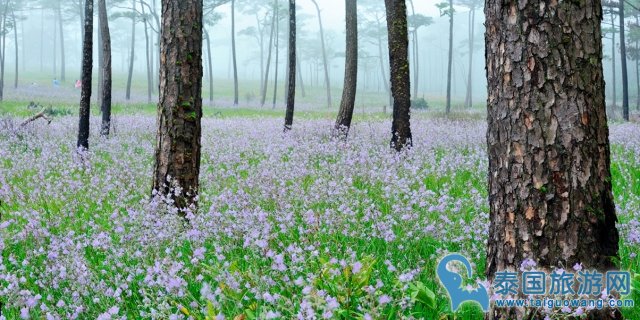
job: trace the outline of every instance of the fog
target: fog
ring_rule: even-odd
[[[72,87],[80,75],[82,41],[82,0],[45,0],[35,1],[19,0],[15,5],[16,28],[12,28],[12,17],[8,16],[5,37],[5,96],[18,96],[42,100],[53,99],[63,95],[32,88],[51,87],[54,79],[61,81],[60,90],[64,95],[80,93]],[[151,0],[135,1],[135,34],[131,100],[125,98],[128,69],[131,56],[132,26],[132,0],[107,1],[111,36],[114,79],[114,98],[116,102],[147,102],[147,66],[145,28],[151,49],[153,88],[152,102],[156,101],[157,92],[158,46],[157,21],[150,11],[160,16],[160,2]],[[267,60],[273,1],[236,0],[236,39],[240,105],[248,107],[259,106],[261,86]],[[407,1],[408,15],[418,14],[432,18],[432,24],[418,28],[418,70],[417,98],[425,98],[430,105],[436,107],[442,106],[446,97],[449,30],[449,17],[441,15],[437,1],[413,1],[413,7]],[[388,79],[388,53],[386,45],[386,29],[383,28],[383,64],[380,63],[379,53],[372,24],[378,16],[384,18],[384,2],[380,0],[360,0],[359,5],[359,72],[357,106],[379,108],[389,104],[382,73]],[[326,100],[320,34],[316,9],[311,0],[297,0],[299,78],[297,92],[299,104],[308,108],[326,108]],[[209,95],[209,83],[207,49],[203,50],[204,69],[203,98],[208,105],[231,106],[233,98],[233,83],[231,39],[231,3],[225,3],[205,13],[206,28],[211,40],[213,94]],[[344,73],[345,27],[344,0],[318,0],[323,23],[333,106],[339,102]],[[469,73],[469,44],[470,8],[454,4],[453,58],[452,75],[452,103],[454,108],[462,108],[466,97]],[[482,8],[477,8],[475,16],[472,68],[473,104],[482,108],[486,98],[486,83],[484,67],[484,20]],[[278,33],[278,84],[277,107],[283,104],[285,91],[287,38],[286,0],[279,0],[281,17]],[[98,77],[98,23],[96,6],[94,21],[94,76]],[[271,101],[273,94],[275,50],[272,54],[267,95],[267,101]],[[16,39],[18,47],[18,89],[14,88],[16,56]],[[604,38],[604,51],[607,57],[611,57],[611,41]],[[608,84],[612,77],[610,63],[605,61],[605,76]],[[416,67],[411,57],[412,87]],[[60,27],[57,9],[60,2],[62,22]],[[634,83],[635,75],[630,67],[630,82]],[[410,35],[410,52],[415,43]],[[62,54],[64,54],[64,77],[62,73]],[[607,85],[609,99],[612,86]],[[204,1],[206,6],[217,1]],[[141,15],[144,8],[146,16]]]

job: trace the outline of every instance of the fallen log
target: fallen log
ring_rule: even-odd
[[[47,108],[43,108],[40,112],[31,117],[27,119],[23,122],[21,123],[20,127],[23,127],[32,122],[38,119],[42,118],[46,120],[49,125],[53,119],[48,116],[47,115]]]

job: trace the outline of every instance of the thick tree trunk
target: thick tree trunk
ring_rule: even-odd
[[[135,58],[135,46],[136,24],[136,20],[135,15],[136,13],[135,8],[136,4],[135,0],[132,0],[132,13],[134,16],[132,17],[131,38],[131,44],[129,62],[129,66],[127,79],[126,96],[126,100],[130,100],[131,94],[131,90],[132,80]]]
[[[94,4],[93,0],[85,0],[85,18],[83,46],[82,73],[81,82],[82,80],[81,96],[79,114],[79,127],[77,145],[78,148],[89,149],[90,111],[92,83],[93,51],[93,10]]]
[[[231,30],[232,50],[233,68],[234,90],[234,106],[238,106],[239,100],[238,78],[237,63],[236,47],[235,36],[235,0],[231,0]]]
[[[607,271],[614,266],[618,252],[618,234],[611,186],[610,157],[602,62],[602,46],[601,31],[602,9],[600,0],[588,0],[584,2],[560,2],[541,6],[539,1],[506,2],[499,0],[488,0],[485,7],[486,21],[486,57],[488,88],[488,131],[490,228],[488,241],[486,274],[491,282],[499,271],[518,271],[524,259],[536,259],[539,270],[548,271],[555,267],[569,268],[581,262],[585,270]],[[495,308],[487,315],[487,319],[517,319],[525,310]],[[594,309],[588,319],[621,319],[620,312]],[[532,319],[542,319],[545,315],[539,311]]]
[[[327,107],[330,108],[332,99],[331,96],[331,89],[328,64],[327,56],[326,52],[324,34],[324,30],[322,22],[321,12],[316,0],[311,0],[315,6],[317,13],[319,26],[321,46],[323,63],[325,80],[325,84],[327,100]]]
[[[346,40],[345,73],[342,97],[340,108],[336,121],[334,130],[344,138],[346,138],[351,124],[353,114],[357,88],[358,66],[358,40],[357,17],[357,0],[345,0],[346,16]]]
[[[102,51],[102,73],[103,75],[101,87],[101,110],[102,114],[101,133],[102,136],[108,136],[110,132],[111,117],[112,75],[112,67],[111,44],[110,33],[109,29],[107,12],[105,0],[99,0],[99,9],[100,32],[102,41],[100,50]]]
[[[201,151],[202,83],[203,71],[202,60],[203,26],[203,0],[184,1],[180,0],[162,0],[161,54],[160,77],[160,100],[158,106],[158,126],[153,181],[153,190],[174,200],[177,208],[184,209],[196,204],[199,182],[199,174]],[[179,193],[175,192],[174,186],[179,186],[183,191]]]
[[[412,143],[412,138],[410,126],[410,71],[408,59],[408,45],[407,12],[405,0],[385,0],[388,33],[391,88],[393,99],[393,111],[391,147],[398,151],[411,147]]]
[[[150,51],[152,51],[150,47],[148,29],[148,24],[146,16],[146,12],[145,7],[142,0],[140,0],[141,8],[143,16],[144,29],[145,37],[145,53],[146,57],[147,77],[147,88],[148,102],[150,103],[152,99],[152,91],[153,83],[151,70],[152,68],[152,63],[150,59]]]
[[[269,43],[269,50],[267,56],[267,61],[265,70],[264,83],[261,94],[261,107],[264,107],[268,85],[269,74],[270,68],[271,58],[273,46],[273,42],[275,26],[276,13],[277,3],[274,8],[271,26],[270,36]]]
[[[475,3],[473,3],[470,11],[469,44],[469,54],[468,69],[467,90],[465,100],[465,107],[469,109],[473,107],[473,84],[472,80],[473,70],[473,60],[474,46],[475,24],[475,13],[476,9],[475,7]]]
[[[623,100],[622,104],[623,114],[623,118],[625,121],[629,121],[629,110],[628,87],[628,80],[627,57],[626,51],[625,30],[625,23],[624,0],[619,0],[619,12],[620,34],[620,50],[621,58],[622,78]]]
[[[206,28],[203,27],[203,29],[207,45],[208,72],[209,84],[209,101],[212,102],[213,100],[213,77],[212,58],[211,47],[210,36],[206,29]]]
[[[61,4],[59,0],[57,4],[58,25],[60,36],[60,48],[61,58],[60,79],[63,83],[66,79],[66,63],[65,52],[64,39],[63,22],[61,10]]]
[[[287,101],[285,119],[284,130],[285,132],[291,130],[293,121],[295,102],[296,72],[296,5],[296,0],[289,0],[289,38],[288,60]]]
[[[452,78],[452,73],[453,51],[453,21],[454,17],[453,8],[453,0],[449,0],[449,36],[448,61],[447,82],[446,105],[446,112],[447,116],[450,112],[451,106],[451,100]]]

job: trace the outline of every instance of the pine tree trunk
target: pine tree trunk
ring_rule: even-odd
[[[236,50],[235,31],[235,0],[231,0],[231,30],[232,50],[233,68],[234,90],[234,106],[238,107],[239,99],[238,79],[237,62]]]
[[[0,40],[2,48],[0,54],[0,101],[3,101],[4,91],[5,66],[6,50],[6,33],[3,32]],[[8,5],[8,1],[6,1],[2,12],[2,17],[1,26],[0,30],[5,30],[6,28]]]
[[[104,70],[103,65],[104,61],[103,54],[102,34],[100,28],[101,28],[100,23],[100,14],[98,14],[99,27],[97,32],[98,64],[98,79],[97,90],[98,94],[96,96],[97,105],[101,107],[100,112],[103,113],[102,106],[102,87],[104,83],[104,76],[103,72]],[[100,0],[98,0],[98,12],[99,10],[99,4]]]
[[[65,51],[64,40],[63,21],[61,11],[61,7],[60,0],[57,4],[58,25],[60,36],[60,46],[61,60],[60,79],[63,83],[66,79],[66,64]]]
[[[275,72],[274,79],[274,89],[272,103],[272,109],[275,109],[278,89],[278,77],[279,55],[279,19],[280,21],[279,14],[279,7],[278,0],[276,0],[276,9],[275,32],[275,52],[276,54],[275,59],[274,74]]]
[[[453,1],[449,0],[449,42],[448,61],[447,82],[446,105],[446,112],[447,116],[450,112],[451,106],[451,100],[452,78],[452,73],[453,51],[453,20],[454,16],[453,9]]]
[[[209,34],[205,28],[203,28],[207,45],[208,72],[209,84],[209,101],[212,102],[213,100],[213,77],[212,58],[211,47],[210,38]]]
[[[334,130],[344,138],[346,138],[350,127],[353,115],[357,87],[358,69],[358,40],[357,17],[357,0],[345,0],[346,16],[346,40],[345,73],[342,98]]]
[[[261,96],[261,107],[264,107],[268,85],[269,74],[270,68],[271,58],[273,46],[273,41],[275,26],[276,13],[275,9],[277,6],[272,10],[274,10],[272,19],[270,35],[269,44],[269,50],[267,56],[267,61],[265,70],[264,85],[262,89]]]
[[[107,12],[105,0],[99,0],[99,9],[100,32],[102,41],[100,50],[102,51],[102,73],[103,75],[101,87],[101,109],[102,113],[101,136],[108,136],[110,132],[111,117],[112,73],[112,67],[111,44],[110,33],[109,29]]]
[[[623,118],[625,121],[629,121],[628,79],[627,58],[626,50],[625,31],[625,22],[624,1],[620,0],[619,3],[619,12],[620,34],[620,49],[621,59],[622,77],[623,101],[622,105],[623,113]]]
[[[387,72],[385,68],[385,63],[383,51],[383,44],[382,37],[378,31],[377,33],[377,41],[378,45],[379,61],[380,67],[384,88],[389,98],[389,105],[392,105],[393,102],[391,92],[389,86],[389,82],[387,79],[386,74]],[[377,24],[380,31],[381,29],[380,18],[376,17]]]
[[[79,127],[77,145],[78,148],[89,149],[90,110],[92,83],[93,51],[93,9],[94,5],[93,0],[85,0],[85,18],[83,46],[82,73],[81,83],[82,82],[79,116]]]
[[[291,130],[293,121],[295,102],[296,72],[296,0],[289,0],[289,30],[288,69],[287,78],[288,76],[287,85],[287,101],[285,119],[284,130],[285,132]]]
[[[475,7],[475,3],[473,3],[470,12],[470,22],[469,47],[469,57],[468,68],[467,91],[465,101],[465,107],[469,109],[473,107],[473,84],[472,80],[473,70],[473,61],[474,45],[475,23],[475,13],[476,9]]]
[[[147,76],[147,89],[148,101],[150,104],[152,97],[152,91],[153,83],[151,70],[152,66],[152,63],[150,59],[150,51],[152,51],[150,47],[148,29],[148,22],[146,16],[145,7],[142,0],[140,0],[141,8],[143,16],[144,29],[145,37],[145,54],[146,58]]]
[[[601,28],[602,10],[600,1],[560,2],[541,6],[540,2],[528,0],[507,3],[500,0],[488,0],[485,7],[486,21],[486,59],[488,87],[488,132],[490,225],[488,241],[486,275],[491,282],[499,271],[518,271],[524,259],[536,259],[539,270],[548,271],[554,267],[568,268],[582,262],[584,270],[606,271],[613,267],[618,254],[618,236],[611,184],[609,138],[605,102],[605,86],[603,77]],[[523,310],[494,308],[486,319],[517,319]],[[591,319],[622,319],[618,310],[612,318],[609,310],[595,310],[589,315]],[[531,319],[541,319],[545,316],[539,312]]]
[[[203,0],[184,1],[180,0],[162,0],[162,8],[160,84],[160,100],[158,106],[158,126],[153,181],[153,190],[174,200],[177,208],[182,209],[195,205],[199,186],[199,174],[201,151],[202,83],[203,71],[202,61],[203,25]],[[177,185],[183,190],[178,195],[172,189]]]
[[[617,102],[617,88],[616,65],[616,61],[615,38],[616,33],[615,28],[615,15],[612,10],[611,16],[612,34],[612,53],[611,51],[612,57],[612,91],[613,89],[612,96],[613,110],[617,109],[616,108]]]
[[[408,59],[408,41],[407,18],[407,10],[405,0],[385,0],[387,27],[388,33],[391,88],[393,99],[393,111],[391,147],[398,151],[402,150],[406,147],[411,147],[412,143],[412,138],[410,126],[410,71]]]
[[[327,107],[331,109],[331,89],[327,56],[326,52],[324,34],[324,30],[322,22],[321,12],[316,0],[311,0],[315,6],[317,13],[319,26],[322,55],[324,71],[325,84],[327,100]]]
[[[18,49],[19,47],[17,31],[17,21],[15,15],[15,11],[12,11],[12,18],[14,26],[14,40],[15,60],[15,64],[14,85],[14,89],[18,89],[19,75],[19,51]]]
[[[298,79],[298,83],[299,81],[301,91],[301,95],[303,98],[307,96],[306,95],[305,87],[303,79],[301,66],[300,59],[296,59],[297,69]]]
[[[129,66],[127,79],[126,96],[126,100],[130,100],[131,94],[131,90],[132,80],[135,58],[135,40],[136,30],[135,7],[136,5],[135,0],[132,0],[132,13],[134,16],[132,17],[131,38],[131,42]]]

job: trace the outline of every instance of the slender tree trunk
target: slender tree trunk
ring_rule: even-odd
[[[385,91],[389,98],[389,103],[390,107],[393,103],[393,98],[389,86],[389,82],[387,79],[386,74],[387,72],[385,68],[385,63],[383,49],[383,44],[382,37],[378,31],[377,35],[379,56],[380,68]],[[376,17],[377,24],[380,31],[381,27],[380,18]]]
[[[476,9],[475,7],[475,3],[473,3],[470,12],[470,19],[469,50],[468,74],[467,85],[467,91],[465,101],[465,107],[469,109],[473,107],[473,84],[472,80],[473,72],[473,60],[474,46],[475,24],[475,13]]]
[[[209,86],[209,101],[212,102],[213,100],[213,79],[212,60],[211,45],[210,40],[210,36],[207,30],[203,26],[203,29],[207,45],[208,70]]]
[[[636,72],[636,88],[637,92],[636,103],[636,108],[639,112],[640,110],[640,57],[636,56],[635,64]],[[640,27],[640,13],[636,13],[636,25],[639,29]],[[635,44],[636,53],[640,53],[640,44],[638,40],[637,41],[636,39]]]
[[[101,107],[100,111],[101,115],[103,111],[102,106],[102,87],[104,83],[104,64],[102,35],[100,21],[101,18],[99,13],[100,9],[100,1],[102,0],[98,0],[98,22],[99,20],[97,36],[98,60],[98,79],[97,90],[98,94],[96,95],[97,105]]]
[[[103,78],[101,88],[101,107],[102,115],[101,136],[108,136],[110,132],[111,117],[112,75],[112,67],[111,44],[110,33],[109,29],[107,12],[105,0],[99,0],[99,8],[100,32],[102,41],[101,45],[102,45],[101,51],[103,52],[102,57]]]
[[[488,87],[488,134],[490,227],[488,241],[486,275],[493,282],[497,272],[517,272],[525,259],[536,259],[538,271],[549,271],[554,267],[568,268],[582,262],[584,270],[606,271],[614,267],[618,254],[618,235],[611,183],[609,137],[605,104],[601,30],[602,10],[600,1],[574,2],[548,6],[542,9],[538,1],[525,0],[518,3],[498,0],[488,0],[485,7],[486,21],[486,59]],[[521,317],[523,310],[494,308],[485,319],[516,319]],[[589,319],[622,319],[619,311],[593,309],[587,312]],[[539,313],[526,319],[541,319],[546,315]],[[599,299],[600,292],[588,298]],[[567,61],[584,61],[584,63],[563,63]],[[529,23],[534,18],[537,24]]]
[[[17,21],[15,15],[15,11],[12,11],[12,19],[14,26],[14,40],[15,60],[15,64],[14,85],[14,89],[18,89],[19,75],[19,47],[17,31]]]
[[[613,106],[613,110],[615,110],[617,106],[617,87],[616,64],[616,58],[615,37],[616,33],[615,26],[615,14],[612,10],[611,16],[612,32],[612,79],[613,77],[612,85],[613,93],[612,91]]]
[[[260,84],[260,92],[261,94],[264,88],[264,81],[263,83],[264,75],[264,42],[263,27],[260,19],[257,12],[256,12],[255,16],[256,18],[256,22],[259,36],[258,38],[260,46],[260,78],[259,76]]]
[[[453,1],[453,0],[449,0],[449,45],[448,60],[447,83],[446,109],[447,116],[450,112],[451,106],[452,72],[453,50]]]
[[[135,12],[136,1],[132,0],[132,13],[134,16],[132,17],[131,38],[131,43],[129,65],[127,80],[126,95],[126,100],[130,100],[131,94],[131,90],[132,80],[135,58],[135,45],[136,25],[136,21],[135,17],[136,11]]]
[[[58,16],[56,15],[58,14],[54,15],[54,21],[53,30],[54,34],[53,41],[53,72],[54,78],[58,79],[57,78],[57,71],[58,73],[57,64],[57,43],[58,33],[57,22]]]
[[[235,33],[235,0],[231,0],[231,28],[232,36],[231,34],[232,46],[233,72],[234,82],[234,106],[238,107],[239,99],[238,79],[237,62],[236,50]]]
[[[6,34],[7,33],[3,32],[1,41],[2,43],[2,47],[0,61],[0,101],[3,101],[4,91],[5,68],[6,48]],[[3,8],[2,17],[1,30],[6,30],[7,26],[6,27],[7,21],[7,12],[9,9],[9,1],[5,1],[4,10]]]
[[[276,0],[276,5],[275,38],[275,51],[276,55],[275,60],[275,65],[274,88],[272,104],[272,109],[275,109],[277,96],[278,77],[279,55],[279,19],[280,21],[279,14],[279,9],[278,0]]]
[[[297,69],[298,79],[299,85],[300,83],[301,94],[303,98],[307,96],[306,95],[304,83],[302,74],[301,65],[300,59],[296,59]]]
[[[628,81],[627,58],[626,50],[625,33],[625,22],[624,1],[622,0],[619,3],[620,41],[621,66],[622,70],[622,78],[623,100],[623,118],[625,121],[629,121],[629,112],[628,89]]]
[[[290,131],[292,126],[294,113],[295,101],[296,73],[296,6],[296,0],[289,0],[289,38],[288,61],[287,102],[284,129],[285,132]]]
[[[140,0],[141,8],[143,16],[144,29],[145,37],[145,54],[146,58],[147,76],[147,86],[148,102],[150,103],[152,99],[152,91],[153,83],[151,70],[152,66],[152,63],[150,59],[150,51],[152,51],[150,47],[148,31],[148,24],[146,16],[146,12],[145,7],[142,0]]]
[[[411,32],[413,40],[412,53],[413,59],[413,72],[414,80],[412,84],[414,91],[414,98],[418,98],[419,80],[419,73],[418,52],[419,54],[418,45],[418,29],[416,26]],[[414,5],[412,0],[408,0],[411,7],[411,14],[415,17],[415,10]]]
[[[345,0],[346,16],[346,40],[345,73],[342,97],[340,107],[336,121],[334,131],[346,139],[352,120],[356,96],[358,72],[358,40],[357,17],[357,0]]]
[[[79,127],[77,145],[78,148],[89,149],[90,117],[90,110],[92,83],[93,51],[93,10],[94,4],[93,0],[85,0],[85,20],[83,46],[82,75],[82,83],[79,116]]]
[[[317,13],[320,33],[320,37],[323,63],[325,80],[325,84],[327,99],[327,107],[331,109],[331,103],[332,99],[331,94],[331,88],[328,63],[325,45],[324,30],[322,22],[321,12],[316,0],[311,0],[315,6]]]
[[[158,126],[153,181],[153,190],[174,200],[177,208],[195,210],[199,185],[199,175],[201,151],[202,83],[203,71],[202,60],[203,26],[203,0],[186,1],[180,0],[162,0],[162,34],[160,43],[162,61],[160,69],[160,100],[158,106]],[[175,192],[174,186],[179,186],[183,191],[179,193]]]
[[[263,85],[261,95],[261,107],[264,107],[268,85],[269,74],[270,68],[271,58],[273,46],[273,42],[275,26],[276,14],[277,3],[276,3],[273,10],[273,15],[272,19],[270,35],[269,44],[269,49],[267,57],[267,61],[266,65]]]
[[[60,37],[60,46],[61,60],[60,79],[62,82],[66,81],[66,64],[65,51],[64,40],[63,21],[61,11],[61,4],[59,0],[57,4],[58,25]]]
[[[408,45],[407,12],[405,0],[385,0],[389,46],[391,88],[393,99],[393,111],[391,147],[398,151],[411,147],[412,143],[412,138],[410,126],[410,68],[408,60]]]

